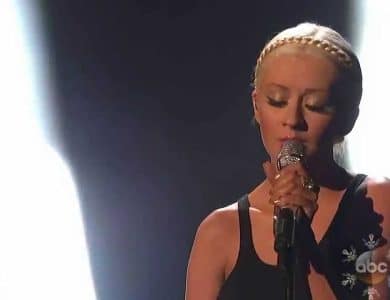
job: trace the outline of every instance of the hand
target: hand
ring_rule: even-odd
[[[318,208],[317,200],[318,198],[318,189],[307,184],[310,178],[303,166],[300,162],[289,165],[283,168],[278,174],[271,164],[268,160],[263,165],[264,171],[271,186],[269,193],[270,197],[269,203],[282,207],[287,207],[292,209],[295,213],[298,207],[302,208],[307,217],[311,220]]]

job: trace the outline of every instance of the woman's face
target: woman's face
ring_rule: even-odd
[[[264,145],[273,162],[279,152],[284,141],[288,139],[298,139],[305,147],[305,153],[308,158],[316,156],[321,153],[332,151],[334,132],[332,121],[335,116],[335,108],[331,101],[331,94],[332,88],[337,79],[338,71],[336,65],[318,49],[303,48],[292,45],[286,45],[275,50],[266,56],[262,63],[257,83],[252,95],[255,117],[259,125]]]

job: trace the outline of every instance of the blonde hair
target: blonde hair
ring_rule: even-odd
[[[361,75],[360,65],[357,58],[352,49],[351,45],[337,32],[331,28],[311,23],[301,23],[296,26],[284,30],[272,38],[265,46],[262,50],[257,60],[254,75],[254,84],[256,84],[259,76],[259,73],[262,62],[267,55],[276,49],[288,44],[304,45],[311,46],[321,49],[338,64],[338,66],[346,68],[353,68],[356,63]]]
[[[337,66],[340,72],[340,78],[337,83],[338,95],[341,98],[338,104],[340,107],[339,113],[343,114],[344,121],[343,128],[340,133],[339,140],[351,130],[358,114],[359,106],[362,94],[362,75],[359,61],[350,44],[336,31],[328,27],[306,22],[290,28],[285,29],[273,37],[265,46],[259,54],[254,71],[253,87],[257,86],[263,61],[268,55],[277,49],[285,45],[299,45],[321,49],[325,55],[333,60]]]

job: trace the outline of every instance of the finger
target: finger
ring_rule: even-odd
[[[272,192],[274,193],[275,190],[277,190],[283,189],[284,186],[289,184],[291,182],[295,184],[295,186],[298,190],[302,190],[314,192],[314,193],[318,194],[319,190],[320,190],[320,186],[316,184],[315,183],[309,176],[303,176],[297,173],[301,171],[291,168],[290,168],[286,171],[282,170],[279,177],[275,182],[272,188],[274,189]]]
[[[308,199],[302,199],[302,198],[291,195],[283,197],[281,198],[274,204],[282,208],[290,208],[295,212],[298,207],[301,207],[302,209],[305,213],[308,218],[311,219],[318,208],[318,205],[316,201],[311,201]]]
[[[281,173],[281,176],[284,173],[291,172],[295,172],[301,176],[303,176],[307,177],[308,175],[308,173],[304,166],[302,162],[298,161],[299,162],[293,163],[283,168],[280,173]]]
[[[275,195],[278,197],[288,194],[295,190],[299,189],[301,185],[301,181],[300,177],[296,173],[292,173],[290,172],[280,176],[276,179],[271,187],[269,192],[270,196]]]
[[[288,204],[284,205],[281,205],[280,202],[274,205],[280,208],[280,209],[285,208],[291,209],[294,213],[295,215],[295,213],[299,207],[299,206],[292,205]]]
[[[273,188],[278,189],[286,185],[291,183],[298,186],[302,182],[301,177],[302,176],[298,175],[293,169],[293,171],[285,172],[279,174],[280,176],[276,177],[274,181]]]
[[[287,195],[279,196],[279,198],[284,198],[289,200],[287,201],[291,204],[300,206],[311,205],[314,203],[317,203],[318,198],[317,194],[311,191],[306,190],[296,191],[298,190],[293,190],[292,192]]]
[[[275,190],[272,196],[276,199],[280,199],[282,198],[290,204],[301,206],[303,206],[309,204],[309,202],[317,202],[318,198],[318,194],[311,190],[307,189],[306,189],[301,185],[295,182],[290,185],[291,186],[286,186],[277,190]]]
[[[307,201],[303,201],[303,199],[297,200],[296,196],[291,195],[281,197],[275,205],[277,205],[280,207],[285,207],[292,208],[301,207],[302,209],[305,213],[307,217],[311,219],[318,208],[318,205],[316,201],[311,201],[308,199],[305,200]]]
[[[288,195],[293,192],[299,189],[300,184],[300,178],[296,175],[298,174],[289,173],[284,175],[286,176],[281,176],[275,180],[274,181],[273,185],[271,185],[269,192],[270,197],[269,201],[271,204],[275,204],[275,200],[276,201],[282,197]]]
[[[279,200],[277,205],[281,207],[288,206],[304,206],[311,205],[311,201],[310,201],[307,199],[302,199],[302,197],[295,195],[286,195],[279,198],[277,199]]]
[[[308,202],[315,202],[317,198],[315,194],[307,191],[299,190],[292,184],[287,185],[281,189],[276,190],[270,193],[270,197],[269,201],[271,204],[282,205],[294,205],[301,206],[308,205]]]
[[[271,184],[272,185],[274,184],[277,173],[275,169],[271,164],[269,161],[266,161],[262,164],[264,172],[268,180]]]
[[[270,196],[273,196],[277,198],[282,197],[286,195],[288,195],[294,192],[295,193],[296,193],[297,185],[296,183],[292,181],[288,181],[283,184],[282,185],[278,183],[278,186],[274,186],[270,191]]]

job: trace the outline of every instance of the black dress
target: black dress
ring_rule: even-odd
[[[345,300],[368,299],[368,284],[360,280],[356,273],[355,263],[359,255],[385,243],[380,225],[384,218],[373,211],[372,199],[366,197],[366,188],[364,182],[366,175],[358,174],[354,178],[344,193],[334,217],[322,240],[317,244],[310,226],[307,220],[303,220],[297,227],[297,243],[303,244],[300,254],[301,260],[296,276],[296,300],[303,300],[312,299],[307,277],[308,264],[309,260],[316,271],[324,274],[337,299]],[[274,266],[264,263],[257,255],[253,244],[249,210],[248,196],[244,195],[238,202],[238,208],[240,232],[240,247],[236,265],[220,289],[218,300],[244,300],[261,299],[284,300],[285,280],[285,273]]]

